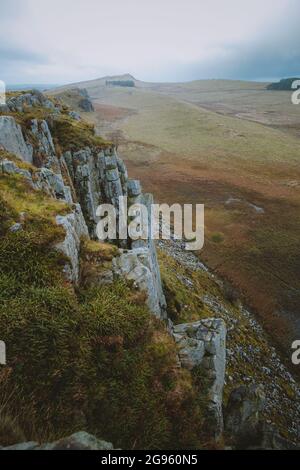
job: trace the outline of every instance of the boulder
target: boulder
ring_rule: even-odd
[[[16,451],[20,451],[33,450],[39,447],[39,443],[35,441],[29,441],[27,442],[20,443],[5,447],[2,447],[1,450],[7,450],[12,451],[10,450]]]
[[[17,444],[7,447],[1,448],[1,450],[22,450],[20,451],[29,450],[113,450],[113,444],[109,442],[99,439],[92,435],[83,431],[75,433],[68,437],[66,437],[51,443],[46,443],[41,445],[34,441],[26,442]]]
[[[113,450],[113,446],[112,443],[101,440],[90,434],[86,432],[81,431],[74,434],[68,437],[61,439],[57,441],[40,447],[40,450]]]

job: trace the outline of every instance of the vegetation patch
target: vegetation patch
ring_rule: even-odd
[[[0,370],[1,402],[0,444],[6,445],[25,440],[50,441],[80,430],[85,430],[114,443],[117,448],[199,448],[204,438],[201,431],[204,407],[201,381],[177,366],[176,347],[163,325],[152,316],[135,291],[123,282],[95,286],[94,282],[83,282],[75,289],[63,278],[62,269],[66,259],[53,248],[64,236],[63,229],[55,224],[55,214],[64,213],[68,206],[31,189],[19,175],[0,177],[0,308],[1,338],[7,344],[8,364]],[[96,269],[106,268],[117,250],[114,246],[86,240],[82,243],[81,266],[89,262]],[[12,233],[9,228],[19,220],[21,211],[26,213],[21,230]]]
[[[77,151],[85,147],[94,147],[102,149],[110,145],[100,137],[95,135],[94,126],[83,121],[76,121],[70,117],[65,115],[62,115],[54,120],[51,128],[53,137],[56,138],[63,152],[70,150],[73,151]]]

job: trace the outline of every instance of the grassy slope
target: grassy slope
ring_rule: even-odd
[[[93,287],[97,272],[108,267],[116,248],[87,241],[83,244],[81,256],[82,284],[76,289],[63,279],[62,269],[66,259],[54,249],[54,245],[64,237],[63,229],[55,224],[55,216],[71,211],[66,204],[46,197],[42,192],[32,190],[22,177],[0,175],[0,306],[1,340],[6,341],[8,365],[0,369],[1,401],[0,445],[8,445],[18,441],[35,439],[41,441],[50,440],[84,429],[113,442],[115,446],[125,448],[176,448],[199,447],[204,438],[201,428],[205,403],[204,385],[200,377],[178,368],[175,346],[162,324],[154,319],[145,306],[143,295],[121,282],[110,285]],[[23,218],[23,231],[11,232],[8,228]],[[0,158],[15,158],[0,150]],[[27,163],[26,168],[35,171]]]
[[[167,202],[206,203],[206,244],[201,256],[214,268],[241,289],[247,301],[261,316],[270,331],[276,329],[275,335],[279,345],[286,341],[289,349],[290,341],[280,321],[274,322],[274,314],[279,311],[285,322],[290,319],[296,336],[300,330],[298,311],[300,300],[299,269],[299,258],[300,192],[300,142],[294,133],[287,132],[289,119],[296,127],[299,120],[299,107],[290,105],[290,94],[264,91],[264,84],[254,84],[239,82],[204,81],[185,84],[152,85],[145,89],[125,90],[119,89],[91,88],[97,103],[135,111],[112,125],[114,130],[120,129],[123,134],[120,144],[120,151],[127,161],[131,175],[141,178],[145,190],[153,192],[157,200]],[[91,117],[100,131],[103,123],[103,109]],[[222,113],[201,107],[201,103],[223,105]],[[248,203],[264,208],[265,214],[258,214]],[[259,120],[263,115],[268,122],[268,126],[246,120]],[[225,204],[229,197],[239,198],[241,203]],[[213,242],[212,238],[215,232],[221,234],[219,243]],[[236,113],[242,113],[245,119],[236,118]],[[280,129],[271,128],[280,124]],[[105,130],[109,127],[106,121]]]

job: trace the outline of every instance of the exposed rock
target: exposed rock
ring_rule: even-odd
[[[137,196],[141,194],[141,188],[140,181],[138,180],[128,180],[127,184],[128,194],[129,197],[133,197]]]
[[[235,443],[236,447],[241,448],[257,445],[261,439],[260,432],[260,426],[261,414],[265,405],[265,397],[263,385],[253,385],[247,386],[243,385],[233,390],[229,398],[225,413],[225,429]]]
[[[27,170],[20,168],[13,162],[9,160],[5,159],[0,162],[0,173],[9,174],[19,174],[25,177],[26,179],[34,189],[39,189],[44,191],[50,196],[54,197],[58,199],[64,199],[66,202],[71,203],[73,202],[70,188],[67,186],[65,186],[61,174],[55,174],[53,171],[46,168],[42,168],[36,171],[32,174],[29,170]]]
[[[25,142],[24,137],[22,133],[21,126],[17,124],[14,118],[10,116],[0,116],[0,145],[6,150],[16,155],[21,158],[21,159],[31,163],[32,159],[33,152],[32,148],[29,144]]]
[[[81,121],[81,117],[80,114],[74,111],[70,111],[69,114],[69,116],[77,121]]]
[[[42,168],[37,172],[35,174],[35,187],[42,189],[54,197],[58,199],[62,199],[71,204],[73,201],[72,195],[70,187],[65,185],[61,174],[56,174],[52,171],[47,168]]]
[[[83,98],[78,104],[78,105],[83,111],[88,112],[93,112],[94,110],[93,104],[92,103],[89,98]]]
[[[225,429],[235,448],[240,449],[289,450],[295,450],[300,448],[295,443],[281,436],[277,428],[272,424],[266,422],[263,413],[265,409],[266,399],[264,389],[262,385],[253,384],[249,386],[241,386],[233,390],[229,398],[228,404],[225,411]]]
[[[41,450],[113,450],[113,446],[112,443],[101,440],[90,434],[86,432],[81,431],[74,434],[68,437],[59,440],[50,444],[45,445],[40,447]]]
[[[66,162],[69,167],[70,174],[73,173],[74,177],[74,185],[88,226],[92,234],[95,228],[96,222],[96,210],[101,201],[100,198],[100,184],[94,160],[91,149],[87,148],[73,154],[73,158],[71,160],[67,155]]]
[[[226,327],[223,319],[205,319],[196,322],[176,325],[173,329],[174,338],[179,347],[179,358],[182,365],[190,370],[197,366],[201,366],[208,380],[208,410],[209,418],[207,424],[217,438],[223,430],[223,424],[222,405],[226,360]]]
[[[3,448],[0,450],[68,450],[113,450],[113,444],[107,441],[101,440],[90,434],[86,432],[81,431],[59,440],[52,443],[48,443],[40,445],[39,443],[33,441],[16,444],[8,447]]]
[[[27,170],[20,168],[13,162],[9,160],[5,159],[1,161],[0,162],[0,173],[9,174],[19,174],[23,176],[27,179],[33,184],[32,179],[31,173]]]
[[[88,237],[88,230],[79,204],[76,204],[73,212],[64,216],[57,216],[56,219],[57,224],[64,227],[66,234],[65,239],[55,247],[68,257],[70,261],[65,267],[64,271],[67,278],[71,281],[77,283],[79,279],[79,262],[80,240],[82,236]]]
[[[9,230],[14,233],[22,230],[23,228],[21,223],[15,223],[15,224],[11,226]]]
[[[141,202],[147,206],[149,215],[149,222],[151,222],[151,204],[153,200],[150,195],[143,195],[140,182],[136,180],[129,180],[125,164],[117,155],[114,147],[106,148],[96,154],[94,150],[88,147],[76,152],[65,152],[61,159],[57,158],[50,130],[47,121],[34,119],[31,124],[30,137],[34,136],[34,163],[41,168],[32,175],[25,170],[17,169],[17,166],[7,162],[2,163],[0,168],[2,172],[23,173],[34,188],[46,191],[50,196],[64,200],[71,204],[77,200],[80,204],[85,220],[83,234],[87,235],[86,229],[87,225],[90,235],[95,237],[97,221],[96,210],[99,205],[105,203],[113,204],[116,209],[118,227],[120,210],[119,205],[119,197],[129,194],[130,203]],[[147,240],[131,241],[130,239],[118,241],[120,247],[133,250],[123,254],[115,263],[114,274],[123,276],[134,281],[138,287],[147,293],[147,304],[152,312],[161,318],[166,318],[166,303],[162,288],[155,244],[148,236]],[[80,239],[74,220],[75,214],[71,213],[66,216],[58,216],[56,221],[66,229],[66,239],[57,246],[70,259],[70,263],[65,268],[67,279],[77,282],[79,274],[79,263],[78,258]],[[41,93],[30,92],[19,96],[10,103],[11,108],[22,112],[24,106],[47,106],[46,99]],[[12,118],[3,118],[20,133],[18,140],[24,145],[19,154],[24,160],[24,153],[27,146],[21,131]],[[82,89],[83,100],[88,102],[88,94]],[[15,154],[15,137],[14,136],[12,150]]]
[[[136,287],[145,292],[147,296],[146,302],[151,312],[161,318],[165,318],[165,298],[161,298],[154,275],[154,268],[152,264],[150,250],[147,248],[137,248],[133,250],[126,250],[119,256],[113,259],[113,271],[115,275],[133,281]]]
[[[39,445],[38,442],[32,441],[27,441],[29,442],[25,442],[16,444],[6,447],[2,447],[1,450],[14,450],[19,451],[32,450],[36,449]]]
[[[18,95],[7,100],[6,105],[10,111],[15,112],[23,112],[25,109],[25,107],[35,107],[40,106],[51,109],[55,109],[54,103],[43,95],[44,94],[37,90],[32,90],[32,91]]]
[[[147,304],[151,312],[162,319],[166,319],[166,302],[162,287],[160,273],[155,244],[150,235],[150,230],[146,239],[131,240],[131,250],[126,250],[119,258],[115,258],[113,264],[115,274],[126,278],[135,282],[136,286],[147,294]],[[149,228],[151,225],[151,206],[153,202],[153,197],[149,194],[140,194],[131,200],[132,203],[136,203],[143,204],[147,209]],[[140,182],[135,180],[133,186],[138,189],[137,193],[140,193]]]
[[[39,157],[44,159],[43,166],[49,167],[51,164],[51,156],[55,156],[55,149],[50,131],[47,122],[44,120],[39,121],[36,119],[32,120],[31,131],[35,138],[37,142],[37,146],[35,148],[35,152]],[[39,160],[39,167],[41,162]]]

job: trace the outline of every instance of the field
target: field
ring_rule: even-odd
[[[177,84],[149,84],[136,81],[136,88],[106,87],[104,79],[84,83],[94,103],[95,112],[84,116],[96,124],[97,131],[117,143],[119,152],[129,166],[130,176],[140,178],[145,190],[153,193],[157,202],[205,203],[205,245],[199,255],[209,266],[239,289],[241,296],[256,313],[278,344],[287,352],[292,338],[299,337],[300,327],[300,106],[291,105],[291,92],[267,91],[263,83],[212,80]]]

